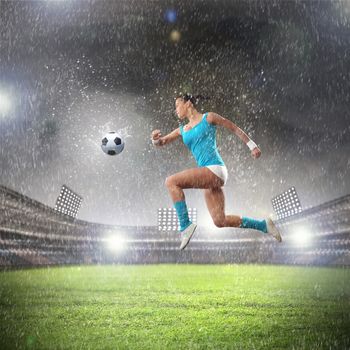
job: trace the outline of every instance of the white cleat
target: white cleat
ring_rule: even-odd
[[[282,238],[280,233],[276,226],[270,217],[266,219],[267,229],[267,233],[273,237],[279,242],[282,242]]]
[[[180,250],[183,250],[187,246],[191,239],[196,229],[197,225],[193,223],[191,223],[182,233],[182,241],[180,246]]]

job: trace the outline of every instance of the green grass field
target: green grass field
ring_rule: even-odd
[[[74,266],[0,272],[0,349],[26,348],[31,349],[341,349],[350,349],[350,269],[251,265],[152,265],[110,266]]]

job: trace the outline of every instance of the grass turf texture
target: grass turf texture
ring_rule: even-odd
[[[345,349],[350,347],[350,269],[254,265],[145,265],[117,266],[79,266],[47,268],[0,272],[0,349],[24,348],[33,349],[236,349]]]

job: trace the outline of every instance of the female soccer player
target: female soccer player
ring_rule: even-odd
[[[217,149],[216,142],[216,126],[222,126],[230,130],[246,143],[255,159],[260,157],[261,151],[257,146],[239,127],[229,120],[213,112],[208,112],[202,115],[195,107],[197,102],[202,96],[194,96],[187,94],[176,97],[175,103],[177,116],[182,120],[188,118],[189,123],[174,130],[162,138],[160,130],[153,130],[151,138],[153,145],[162,146],[168,144],[181,136],[183,141],[192,153],[197,163],[198,167],[182,171],[168,177],[165,182],[175,207],[180,224],[180,230],[182,237],[180,249],[184,249],[188,244],[197,226],[190,221],[185,200],[184,189],[193,188],[204,189],[205,198],[207,206],[214,223],[218,227],[236,227],[256,229],[263,233],[271,235],[281,243],[282,237],[271,219],[256,220],[248,217],[225,214],[225,199],[222,187],[226,184],[228,175],[226,167]]]

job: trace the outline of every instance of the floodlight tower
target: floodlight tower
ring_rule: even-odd
[[[177,231],[180,229],[180,225],[178,220],[177,215],[175,208],[159,208],[158,211],[158,230],[161,231]],[[188,211],[190,221],[194,223],[197,223],[197,209],[195,208],[189,208]]]
[[[301,204],[296,191],[295,187],[291,187],[286,191],[279,195],[275,197],[271,200],[274,210],[277,215],[278,219],[285,218],[296,214],[302,211]]]
[[[56,201],[55,209],[59,212],[70,216],[74,218],[77,216],[77,213],[81,205],[82,199],[82,198],[65,185],[63,185],[61,189],[60,193]]]

